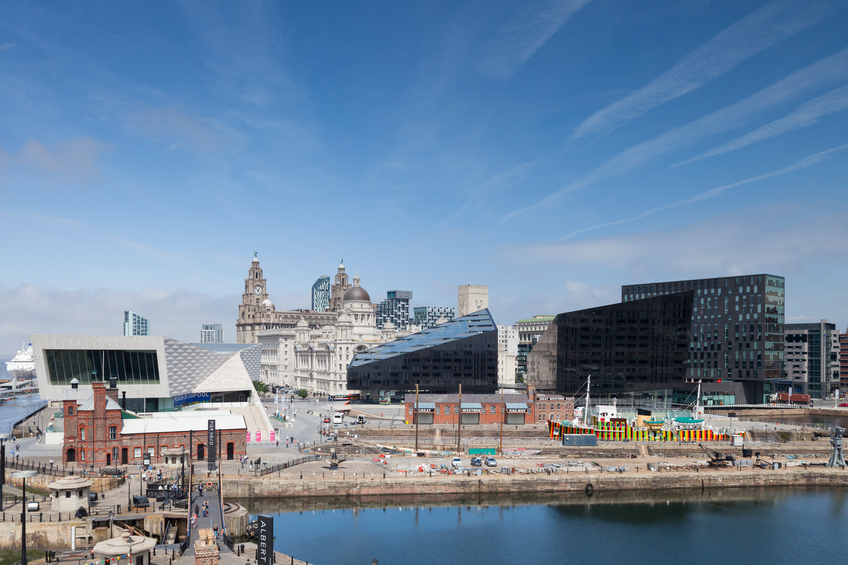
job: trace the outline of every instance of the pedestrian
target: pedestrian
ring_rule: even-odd
[[[199,514],[199,507],[196,503],[194,509],[194,513],[195,515]]]
[[[203,485],[201,484],[198,485],[199,494],[202,498],[203,496]]]
[[[279,442],[277,439],[276,443],[276,447],[279,447]]]

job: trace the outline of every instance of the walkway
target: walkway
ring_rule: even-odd
[[[217,484],[215,481],[213,489],[207,489],[206,484],[204,482],[202,494],[198,492],[196,484],[191,490],[191,502],[190,507],[192,512],[194,512],[195,505],[199,508],[197,524],[195,528],[191,530],[188,548],[185,555],[194,555],[194,544],[199,538],[199,530],[204,529],[211,529],[216,525],[218,526],[219,536],[218,546],[221,553],[231,553],[229,549],[223,541],[223,527],[219,492],[217,489]],[[202,506],[204,501],[208,502],[208,512],[206,517],[202,516]]]

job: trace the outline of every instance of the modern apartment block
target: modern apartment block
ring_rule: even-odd
[[[414,315],[413,324],[417,326],[421,329],[427,329],[435,326],[438,320],[443,317],[447,321],[454,319],[454,308],[450,307],[441,307],[424,306],[420,307],[414,307],[413,311]]]
[[[211,343],[223,343],[224,341],[222,324],[202,324],[200,338],[200,344]]]
[[[131,311],[124,311],[123,330],[123,336],[149,336],[149,320]]]
[[[311,309],[316,312],[324,312],[329,309],[330,302],[331,284],[330,278],[326,275],[320,276],[312,286],[311,295]]]
[[[750,275],[626,285],[622,287],[622,302],[689,291],[693,291],[693,308],[689,336],[689,356],[685,377],[691,381],[701,380],[706,383],[735,383],[737,402],[763,403],[783,377],[785,284],[784,277],[767,274]]]
[[[785,351],[784,380],[780,382],[781,385],[791,387],[793,391],[809,395],[814,398],[825,398],[840,386],[840,350],[839,335],[834,324],[822,320],[818,323],[785,324]]]
[[[406,330],[410,323],[409,310],[409,303],[412,298],[412,292],[400,290],[387,291],[387,298],[379,303],[376,310],[376,323],[378,329],[383,329],[384,324],[390,322],[399,330]]]

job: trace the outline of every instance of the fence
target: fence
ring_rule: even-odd
[[[61,477],[75,474],[76,470],[72,468],[68,468],[63,465],[60,466],[48,463],[44,463],[27,460],[13,459],[7,456],[6,465],[6,469],[25,470],[35,470],[40,474]]]
[[[292,460],[281,464],[254,469],[254,476],[263,476],[275,472],[290,468],[294,466],[309,462],[316,461],[321,459],[321,455],[311,455]]]

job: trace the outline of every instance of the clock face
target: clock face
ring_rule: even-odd
[[[262,287],[258,285],[256,286],[255,286],[253,290],[256,295],[261,295],[262,291]]]

